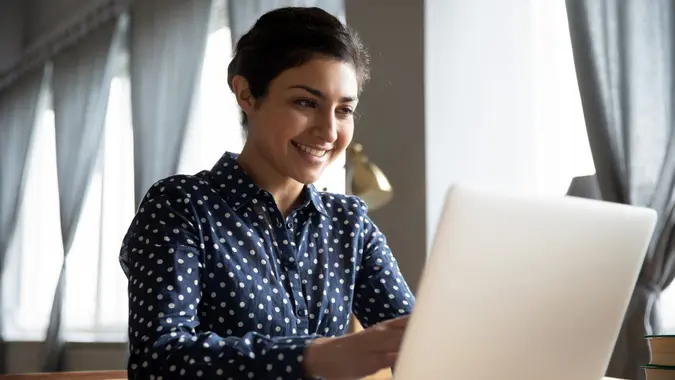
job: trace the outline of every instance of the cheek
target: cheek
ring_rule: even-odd
[[[343,126],[339,129],[337,135],[337,140],[334,142],[339,154],[346,149],[346,148],[351,142],[353,138],[354,127],[353,122],[349,122]]]
[[[265,139],[274,145],[282,144],[288,140],[295,137],[303,130],[305,125],[309,124],[308,119],[306,116],[290,107],[279,106],[268,110],[264,116],[264,120],[261,124],[265,125]]]

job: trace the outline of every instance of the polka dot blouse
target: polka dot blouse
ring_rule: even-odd
[[[319,192],[311,185],[304,190],[305,201],[284,218],[269,192],[259,189],[237,163],[235,154],[226,153],[211,171],[204,171],[194,176],[178,175],[159,181],[147,193],[124,239],[119,260],[129,280],[129,324],[130,356],[128,365],[129,379],[163,379],[186,378],[225,379],[306,379],[303,362],[303,350],[312,339],[322,336],[338,336],[346,333],[352,311],[365,326],[410,313],[414,299],[382,234],[368,217],[366,205],[357,197]]]

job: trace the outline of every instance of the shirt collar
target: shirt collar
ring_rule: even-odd
[[[263,190],[254,183],[252,179],[237,163],[238,154],[229,152],[226,152],[212,168],[211,173],[218,191],[229,201],[231,206],[236,210],[250,202],[257,194]],[[327,217],[328,214],[322,200],[321,194],[313,184],[305,186],[304,193],[305,200],[301,206],[304,207],[310,204],[318,211]]]

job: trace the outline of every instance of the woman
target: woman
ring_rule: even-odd
[[[335,18],[319,8],[283,8],[265,14],[239,42],[228,70],[228,81],[242,111],[247,140],[240,155],[226,153],[212,169],[193,176],[177,175],[160,181],[148,191],[124,240],[121,261],[129,280],[129,332],[130,342],[129,377],[136,379],[200,378],[219,379],[355,379],[394,364],[407,318],[415,302],[381,233],[366,214],[366,205],[357,197],[318,192],[313,185],[327,166],[342,154],[352,139],[358,95],[368,76],[367,55],[357,37]],[[346,334],[352,311],[367,329],[356,333]]]

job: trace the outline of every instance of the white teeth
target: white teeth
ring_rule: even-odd
[[[324,156],[327,152],[326,150],[322,150],[316,149],[309,147],[309,146],[294,142],[294,145],[300,149],[301,150],[307,153],[317,157],[321,157]]]

